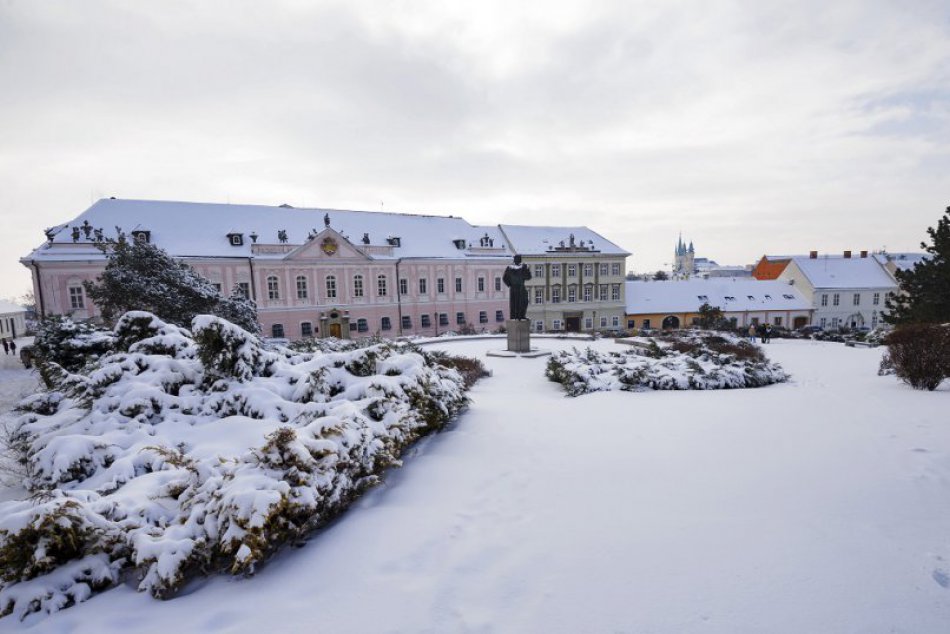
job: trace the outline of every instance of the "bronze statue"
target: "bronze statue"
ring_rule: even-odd
[[[532,277],[528,266],[522,263],[521,255],[515,255],[513,264],[507,267],[503,276],[504,284],[510,288],[509,307],[509,320],[525,320],[528,303],[528,293],[524,283]]]

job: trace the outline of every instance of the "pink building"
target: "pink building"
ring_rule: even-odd
[[[97,317],[96,307],[87,299],[81,282],[95,279],[104,267],[105,257],[96,247],[97,237],[114,237],[119,229],[136,239],[153,243],[195,268],[227,294],[236,286],[257,302],[264,335],[297,339],[313,336],[432,335],[469,326],[478,331],[493,331],[507,319],[507,292],[500,279],[514,252],[499,227],[473,226],[461,218],[390,213],[221,204],[103,199],[68,223],[47,230],[47,242],[20,261],[33,271],[34,290],[40,314],[70,314],[81,319]]]

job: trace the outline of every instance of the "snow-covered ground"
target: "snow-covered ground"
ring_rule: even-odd
[[[35,614],[22,623],[0,618],[0,631],[63,632],[606,632],[947,632],[950,610],[950,384],[932,392],[915,392],[892,377],[876,376],[881,349],[850,349],[838,344],[777,340],[765,350],[793,376],[789,383],[748,390],[626,393],[604,392],[569,398],[543,376],[545,360],[484,357],[499,341],[440,341],[436,347],[482,358],[495,375],[474,386],[472,407],[451,430],[423,442],[389,480],[301,549],[284,552],[251,579],[219,576],[193,584],[174,600],[159,602],[127,584],[48,617]],[[547,340],[536,343],[548,348],[585,344]],[[615,344],[600,340],[590,345],[605,351]]]
[[[13,417],[10,411],[17,402],[37,389],[38,381],[35,373],[25,369],[19,359],[18,354],[0,355],[0,434],[4,433],[4,427],[10,423]],[[0,447],[0,502],[23,497],[26,493],[10,472],[9,467],[4,461],[5,455]],[[17,344],[21,347],[31,342],[33,338],[22,338],[17,340]]]

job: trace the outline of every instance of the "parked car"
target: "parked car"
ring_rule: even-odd
[[[811,335],[823,332],[824,329],[820,326],[814,325],[808,325],[797,329],[796,332],[805,335]]]

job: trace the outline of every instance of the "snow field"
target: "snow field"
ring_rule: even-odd
[[[950,618],[950,390],[946,384],[933,393],[917,392],[890,377],[876,376],[881,349],[849,349],[839,344],[777,340],[765,352],[793,376],[790,382],[752,390],[661,392],[600,392],[571,399],[543,377],[545,359],[486,358],[483,353],[499,344],[491,341],[444,342],[437,349],[483,358],[494,374],[471,389],[472,408],[449,431],[422,441],[403,468],[387,473],[387,481],[300,550],[282,552],[251,580],[219,576],[192,585],[172,601],[157,602],[125,585],[51,616],[0,620],[0,631],[73,632],[270,632],[277,622],[285,632],[945,632]],[[590,344],[601,352],[616,348],[608,341]],[[546,340],[545,347],[573,344]]]

